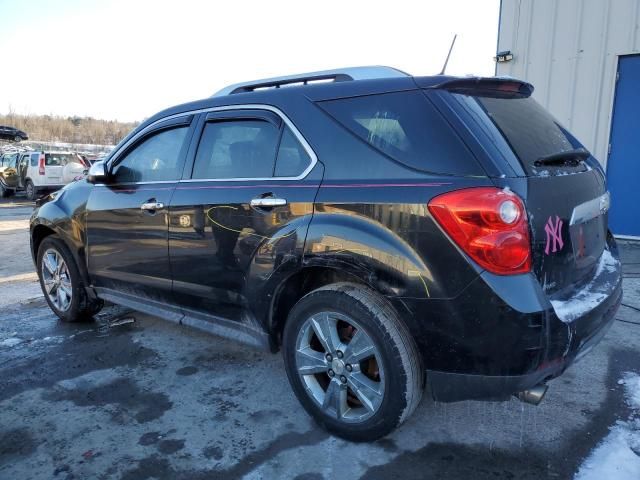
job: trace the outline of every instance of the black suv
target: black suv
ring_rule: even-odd
[[[31,218],[31,248],[47,303],[62,320],[75,321],[92,316],[106,300],[276,352],[281,347],[291,387],[306,410],[326,429],[350,440],[371,440],[389,433],[414,411],[426,385],[436,400],[505,399],[514,394],[531,403],[540,402],[548,382],[599,341],[611,324],[622,296],[620,265],[615,242],[607,227],[608,195],[601,166],[576,139],[531,98],[532,85],[504,78],[414,77],[386,67],[362,67],[234,85],[207,99],[167,109],[144,122],[124,139],[104,161],[93,165],[88,176],[45,198]]]
[[[0,126],[0,139],[4,140],[8,140],[12,141],[19,142],[23,140],[27,140],[29,137],[25,132],[20,130],[13,127],[5,126]]]

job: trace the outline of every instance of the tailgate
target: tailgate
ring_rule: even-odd
[[[57,153],[57,152],[45,153],[45,183],[51,185],[60,185],[66,183],[63,178],[69,164],[79,164],[82,169],[81,161],[76,154],[64,152]]]
[[[573,286],[580,286],[592,278],[604,251],[607,235],[607,225],[608,195],[605,191],[599,173],[593,169],[584,172],[557,176],[539,177],[529,177],[526,202],[532,236],[533,269],[545,292],[551,294]]]
[[[499,156],[502,163],[495,162],[502,184],[512,187],[523,195],[528,215],[531,232],[533,271],[550,300],[565,301],[574,297],[585,288],[602,292],[608,282],[602,277],[601,285],[596,281],[604,270],[619,275],[617,260],[607,250],[609,196],[606,190],[603,171],[597,162],[575,137],[530,96],[532,86],[510,80],[494,80],[488,87],[480,80],[468,85],[461,91],[457,82],[451,96],[455,108],[462,113],[468,127],[484,145],[491,145],[492,159]],[[526,189],[515,188],[525,180]]]

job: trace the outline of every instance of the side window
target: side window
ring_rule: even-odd
[[[285,127],[280,144],[277,158],[274,176],[279,177],[295,177],[299,175],[309,166],[311,159],[307,152],[289,128]]]
[[[189,126],[181,127],[163,130],[148,137],[138,144],[119,161],[112,172],[117,183],[165,181],[176,180],[180,178],[182,164],[180,155]]]
[[[34,167],[38,166],[38,162],[39,160],[40,154],[36,153],[32,154],[31,155],[30,166]]]
[[[279,135],[279,129],[271,123],[263,120],[248,119],[244,120],[216,121],[207,123],[201,137],[196,156],[192,178],[197,179],[263,178],[272,177]]]
[[[374,148],[391,158],[410,167],[424,171],[457,175],[484,175],[484,171],[450,125],[425,96],[421,91],[406,91],[318,102],[334,119]]]

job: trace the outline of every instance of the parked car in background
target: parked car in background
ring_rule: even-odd
[[[29,138],[25,132],[20,130],[13,127],[5,126],[0,126],[0,139],[13,141],[18,142],[25,140]]]
[[[5,169],[0,172],[0,196],[6,196],[18,191],[24,191],[28,200],[35,200],[40,194],[56,190],[82,176],[86,173],[90,165],[82,159],[81,155],[71,152],[39,151],[28,151],[18,153],[4,154],[1,163],[6,165]]]
[[[390,432],[412,414],[427,382],[435,400],[507,399],[514,395],[529,403],[540,403],[550,380],[558,376],[599,341],[611,325],[622,298],[622,276],[616,243],[608,227],[609,197],[603,170],[581,143],[531,97],[532,85],[515,79],[444,76],[413,77],[394,69],[364,67],[245,83],[226,88],[214,97],[170,108],[146,120],[116,147],[105,161],[93,164],[87,177],[44,199],[31,218],[31,248],[44,295],[51,309],[64,321],[79,321],[97,312],[105,300],[275,351],[281,348],[291,388],[307,412],[331,432],[351,440],[373,440]]]

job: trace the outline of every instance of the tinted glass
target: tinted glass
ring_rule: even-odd
[[[473,156],[457,135],[427,98],[420,91],[408,91],[319,102],[319,104],[344,126],[369,144],[397,161],[414,168],[431,172],[459,175],[483,175],[484,173]]]
[[[189,127],[185,126],[162,131],[147,138],[139,144],[122,159],[116,166],[113,171],[117,183],[128,182],[168,181],[180,179],[182,171],[182,161],[180,153]]]
[[[259,120],[236,120],[206,123],[198,148],[192,178],[197,179],[254,178],[264,178],[272,176],[276,154],[276,150],[279,137],[279,129],[270,122]]]
[[[507,98],[471,97],[476,101],[490,120],[506,140],[528,174],[537,173],[542,169],[554,168],[546,166],[536,168],[533,163],[541,157],[581,147],[578,141],[555,120],[552,115],[548,112],[532,98]],[[583,169],[584,165],[577,168]]]
[[[309,166],[311,159],[307,152],[289,128],[285,127],[280,144],[276,161],[275,176],[282,177],[295,177],[301,174]]]
[[[30,165],[33,167],[38,166],[38,163],[40,154],[36,153],[32,154],[31,153],[31,158]]]
[[[64,153],[46,153],[45,156],[45,166],[64,166],[70,163],[78,163],[83,164],[79,158],[76,154]]]

